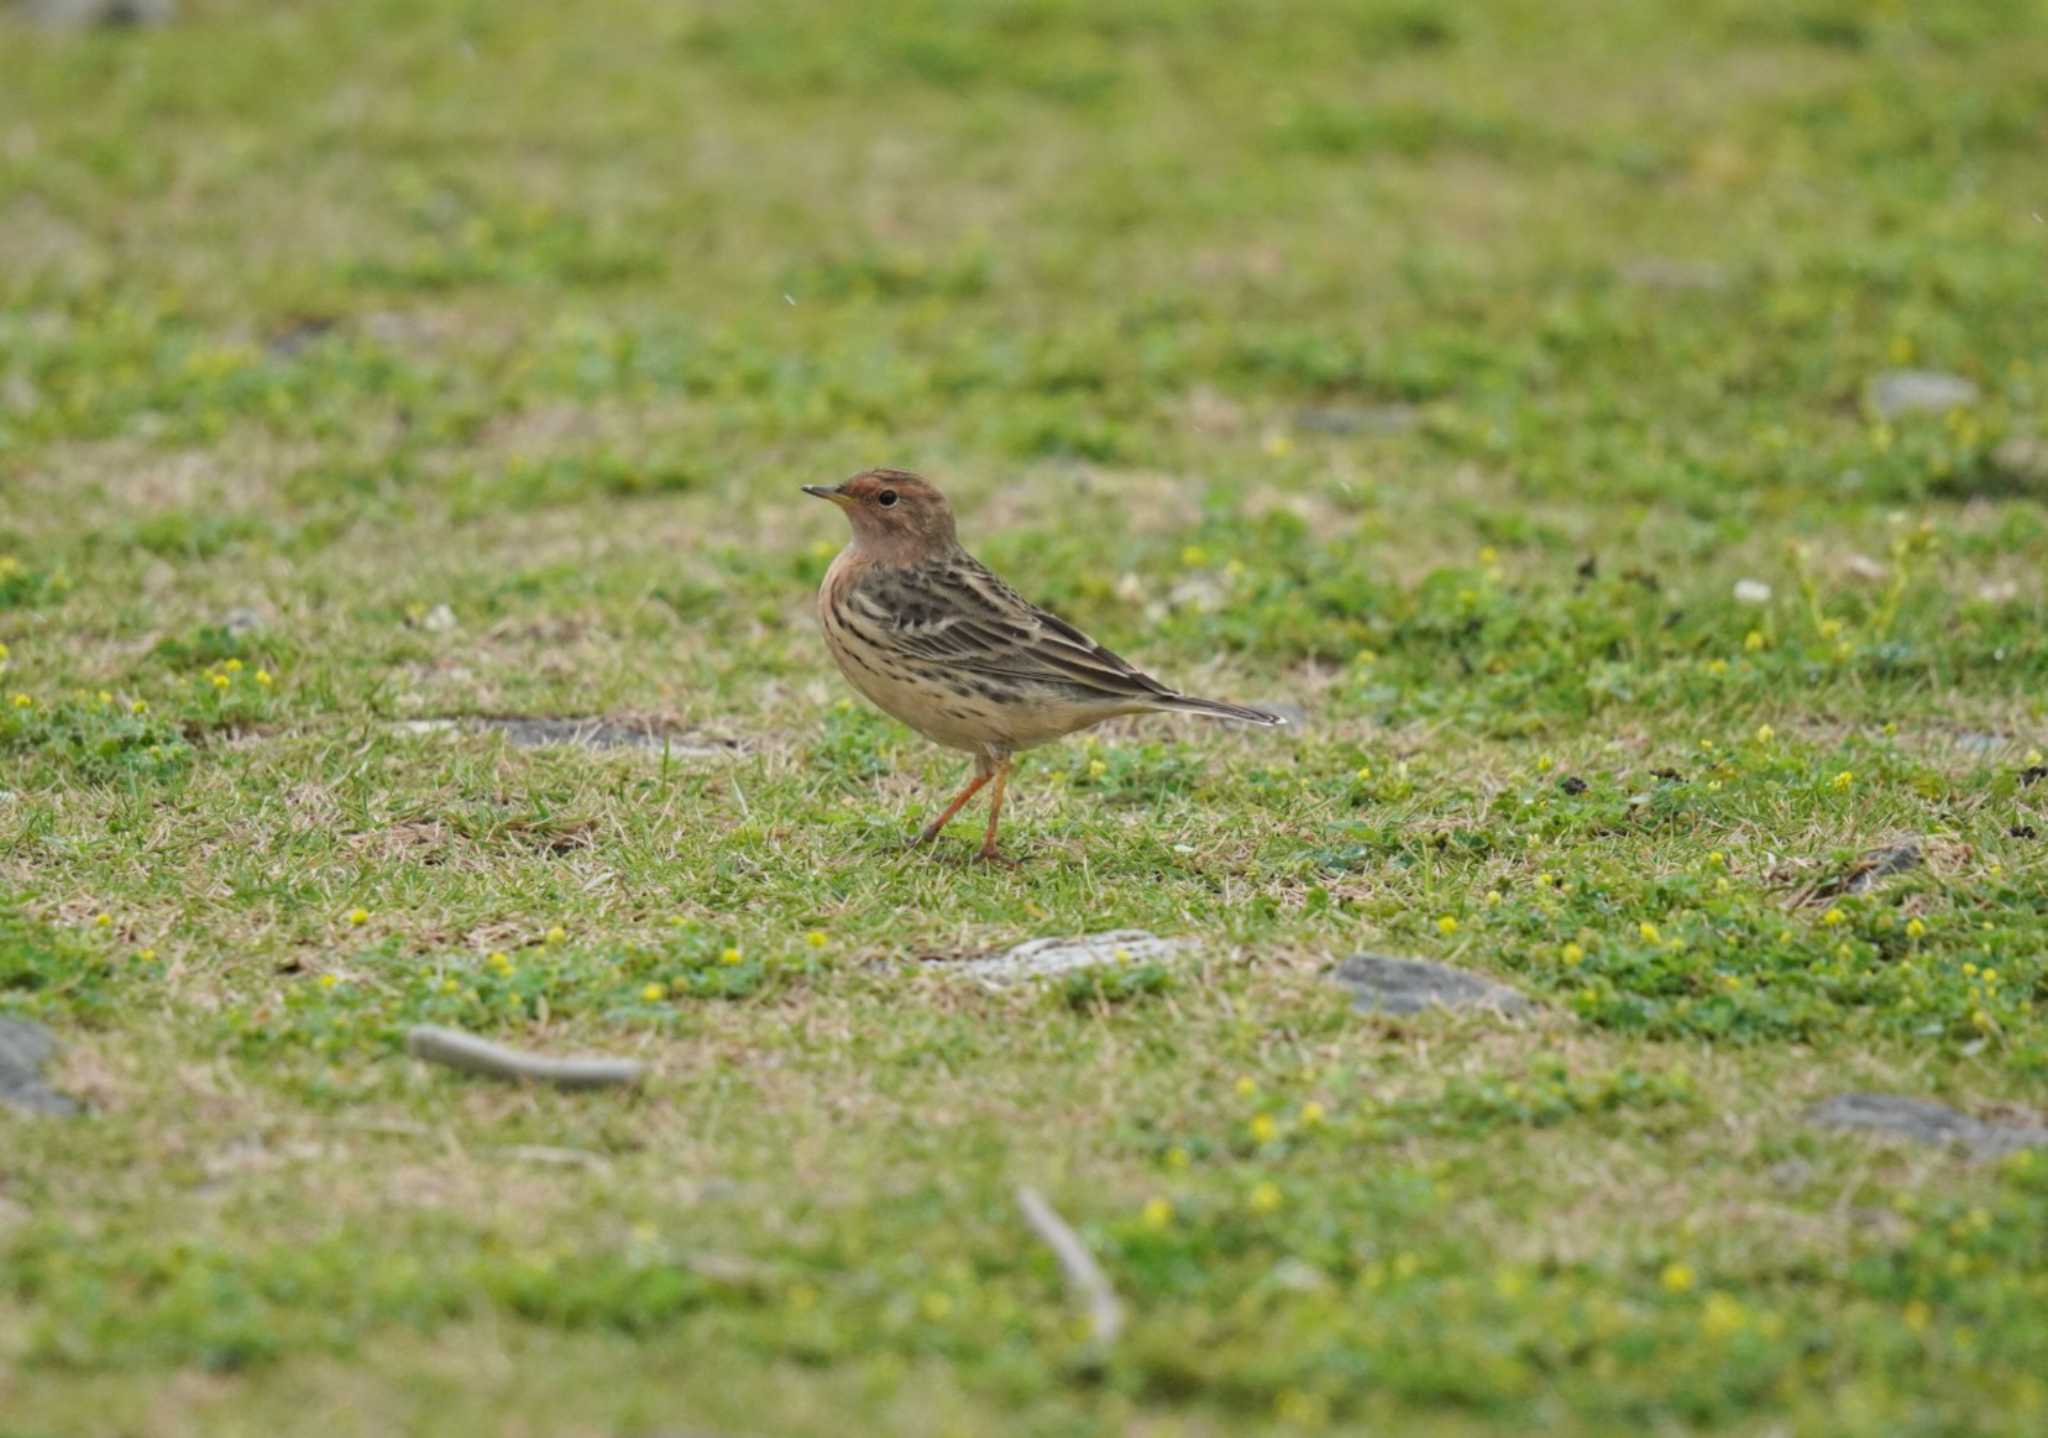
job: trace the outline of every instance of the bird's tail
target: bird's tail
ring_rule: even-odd
[[[1282,716],[1254,707],[1178,694],[1162,697],[1157,704],[1160,709],[1228,719],[1268,727],[1285,725],[1288,721]]]

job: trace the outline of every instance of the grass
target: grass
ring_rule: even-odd
[[[55,1028],[87,1119],[0,1118],[0,1433],[1233,1433],[1237,1432],[2003,1434],[2038,1429],[2048,1394],[2048,1154],[1975,1164],[1806,1126],[1813,1100],[1873,1088],[2037,1120],[2048,1100],[2048,518],[2009,442],[2043,435],[2048,246],[2038,186],[2048,22],[2026,3],[1334,4],[623,5],[589,20],[543,4],[192,4],[174,27],[67,37],[0,22],[0,644],[0,1009]],[[1109,643],[1191,690],[1304,710],[1283,738],[1163,720],[1119,725],[1026,760],[1006,830],[1015,869],[900,847],[960,766],[845,696],[809,613],[842,521],[794,489],[881,462],[939,476],[977,553]],[[644,1095],[515,1092],[413,1066],[398,1041],[419,1020],[652,1063]],[[1361,949],[1444,959],[1542,999],[1541,1019],[1356,1017],[1324,970]],[[996,994],[926,961],[1118,926],[1202,939],[1194,961]],[[1013,1203],[1034,1183],[1085,1237],[1131,1310],[1126,1336],[1100,1352]],[[672,736],[667,750],[537,749],[412,720],[611,715]],[[1867,386],[1893,366],[1963,374],[1980,397],[1954,413],[1879,417]],[[1852,892],[1858,855],[1911,838],[1925,862]]]

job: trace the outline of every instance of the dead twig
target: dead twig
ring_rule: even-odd
[[[1052,1250],[1068,1283],[1087,1308],[1093,1339],[1104,1348],[1115,1343],[1124,1323],[1123,1304],[1077,1234],[1064,1221],[1034,1188],[1020,1185],[1015,1196],[1027,1222]]]
[[[530,1080],[569,1090],[639,1083],[645,1067],[636,1060],[587,1057],[556,1059],[512,1049],[457,1030],[421,1025],[407,1031],[407,1050],[424,1061],[442,1064],[465,1072],[506,1080]]]

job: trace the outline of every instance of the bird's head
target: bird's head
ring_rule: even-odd
[[[934,486],[911,472],[878,468],[857,475],[836,486],[805,485],[804,492],[834,502],[847,514],[858,544],[893,562],[909,562],[932,552],[942,552],[957,543],[954,520],[946,499]]]

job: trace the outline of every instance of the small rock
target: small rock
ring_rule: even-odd
[[[1844,888],[1847,893],[1866,893],[1884,879],[1921,866],[1925,861],[1921,844],[1916,840],[1908,840],[1866,853],[1857,869],[1848,876]]]
[[[1435,1006],[1449,1009],[1490,1008],[1505,1014],[1521,1014],[1533,1008],[1531,1001],[1517,990],[1470,972],[1433,962],[1360,954],[1342,962],[1333,973],[1337,983],[1354,993],[1354,1010],[1367,1013],[1414,1014]]]
[[[1997,446],[1989,459],[1994,470],[2007,480],[2025,488],[2048,488],[2048,439],[2023,435],[2009,437]]]
[[[396,732],[421,736],[464,733],[501,733],[514,747],[535,748],[563,746],[602,750],[630,749],[667,754],[676,759],[728,758],[742,751],[739,742],[693,732],[673,732],[653,722],[597,718],[563,718],[499,716],[464,718],[433,717],[399,721],[390,727]]]
[[[1995,1158],[2024,1148],[2048,1147],[2048,1126],[1984,1121],[1939,1103],[1901,1095],[1856,1093],[1835,1096],[1812,1107],[1807,1114],[1808,1121],[1823,1126],[1893,1134],[1932,1144],[1962,1149],[1974,1158]]]
[[[58,1049],[55,1041],[42,1026],[23,1020],[0,1017],[0,1103],[25,1112],[56,1115],[77,1114],[81,1107],[76,1100],[49,1087],[43,1082],[42,1073]]]
[[[36,23],[55,29],[81,29],[92,26],[139,26],[164,24],[175,18],[176,0],[27,0],[25,7],[30,19]]]
[[[1388,435],[1408,432],[1421,423],[1422,412],[1418,407],[1406,404],[1388,404],[1376,406],[1315,407],[1298,410],[1293,417],[1293,424],[1299,431],[1335,435],[1375,434]]]
[[[1718,291],[1728,288],[1729,276],[1725,268],[1710,262],[1681,260],[1659,257],[1647,257],[1627,263],[1618,273],[1623,282],[1642,288],[1667,291]]]
[[[230,635],[238,637],[259,631],[264,627],[261,615],[254,608],[238,607],[225,612],[220,621],[220,627]]]
[[[1051,937],[1028,941],[998,955],[949,965],[949,970],[996,985],[1025,979],[1053,977],[1092,967],[1165,961],[1179,956],[1195,947],[1189,939],[1161,938],[1143,930],[1123,930],[1073,937]]]
[[[453,631],[457,626],[458,622],[452,607],[445,603],[440,603],[431,608],[420,621],[420,627],[429,632],[443,633]]]
[[[1752,579],[1740,579],[1733,585],[1733,596],[1736,602],[1753,605],[1767,604],[1771,599],[1773,592],[1771,586],[1767,583]]]
[[[1978,387],[1966,378],[1941,372],[1920,370],[1890,370],[1877,375],[1870,387],[1870,403],[1881,417],[1887,419],[1911,413],[1942,413],[1976,404],[1980,394]]]

